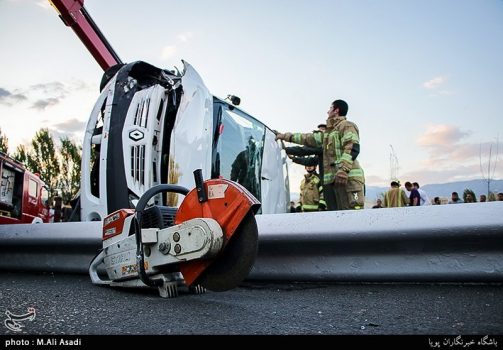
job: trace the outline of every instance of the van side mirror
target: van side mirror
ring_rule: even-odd
[[[231,103],[236,106],[239,106],[241,101],[240,98],[234,95],[228,95],[226,99],[230,100]]]

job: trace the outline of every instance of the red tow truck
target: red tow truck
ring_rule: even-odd
[[[49,205],[48,207],[49,194],[45,184],[38,175],[27,170],[24,165],[5,154],[0,152],[0,176],[1,180],[0,187],[0,224],[49,223]]]

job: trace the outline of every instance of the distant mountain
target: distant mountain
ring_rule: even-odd
[[[382,194],[386,192],[389,188],[390,187],[388,187],[366,186],[366,201],[371,202],[375,202],[376,199],[380,197],[382,198]]]
[[[421,186],[422,189],[426,191],[431,199],[437,196],[442,198],[450,198],[452,193],[453,192],[457,192],[461,198],[465,189],[471,189],[477,195],[477,201],[480,194],[487,194],[487,181],[483,180],[472,180],[470,181],[463,181],[440,184],[432,184]],[[366,191],[366,196],[368,200],[375,201],[376,198],[389,189],[388,187],[367,186]],[[503,180],[491,180],[491,192],[503,192]]]

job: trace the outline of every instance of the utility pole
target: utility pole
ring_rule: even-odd
[[[390,157],[390,182],[398,179],[399,167],[398,157],[397,156],[392,145],[390,143],[390,150],[391,148]]]
[[[480,151],[479,155],[480,165],[480,169],[484,180],[487,181],[487,196],[489,199],[490,191],[490,184],[494,176],[496,169],[498,159],[499,149],[499,136],[497,136],[496,141],[495,159],[493,164],[492,154],[493,150],[493,146],[492,142],[489,146],[489,155],[487,163],[487,172],[485,175],[482,159],[482,145],[480,145]]]

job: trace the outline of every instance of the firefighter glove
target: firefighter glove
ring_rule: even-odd
[[[339,170],[336,174],[335,181],[335,185],[338,186],[346,186],[348,179],[348,174],[343,170]]]
[[[282,133],[278,133],[280,132],[276,133],[276,140],[284,140],[286,139],[286,135]]]

